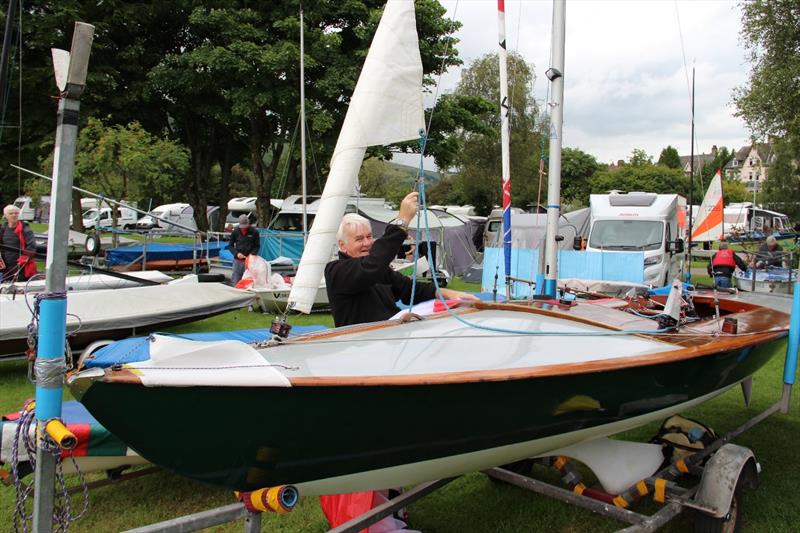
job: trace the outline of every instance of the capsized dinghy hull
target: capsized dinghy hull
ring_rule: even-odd
[[[538,454],[658,419],[710,398],[753,374],[784,346],[788,317],[780,312],[752,310],[739,314],[740,332],[768,320],[776,325],[765,331],[710,342],[702,327],[672,343],[660,340],[662,335],[632,335],[605,337],[514,336],[501,341],[495,334],[475,335],[448,316],[410,324],[381,324],[364,328],[331,330],[259,352],[290,381],[289,386],[177,386],[141,385],[147,369],[111,369],[78,374],[69,378],[70,389],[104,426],[153,463],[196,480],[240,490],[291,483],[299,486],[304,494],[347,492],[408,484],[467,472]],[[526,313],[513,306],[481,305],[482,311],[468,311],[459,316],[469,320],[520,325],[523,319],[531,320],[530,327],[569,329],[563,313]],[[385,356],[397,371],[380,375],[356,371]],[[566,343],[585,351],[587,341],[599,356],[587,359],[571,352]],[[475,352],[443,353],[459,342],[475,346]],[[577,316],[583,321],[574,331],[603,331]],[[455,372],[440,367],[458,359],[465,362]],[[337,375],[324,375],[337,364],[345,369]],[[357,356],[347,356],[363,344],[367,352]],[[615,345],[633,355],[614,356]],[[218,431],[208,420],[225,420]],[[430,367],[429,372],[416,372],[419,365]],[[530,362],[539,358],[547,360],[542,366]],[[605,315],[618,315],[618,311],[603,309]]]

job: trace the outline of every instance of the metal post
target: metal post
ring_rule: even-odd
[[[784,371],[784,381],[783,400],[781,403],[781,409],[784,414],[788,412],[791,389],[795,381],[795,377],[797,369],[798,349],[800,349],[800,282],[795,282],[794,288],[792,310],[790,321],[789,336]]]
[[[49,220],[46,268],[46,293],[49,297],[42,300],[40,306],[39,340],[36,363],[36,415],[39,435],[44,435],[44,426],[49,419],[61,417],[62,390],[66,367],[64,351],[66,326],[66,305],[65,281],[67,270],[67,247],[74,164],[75,148],[77,143],[80,97],[85,86],[86,72],[95,27],[84,23],[76,23],[70,53],[53,50],[53,58],[57,84],[61,92],[61,98],[59,102],[53,167],[52,204]],[[52,531],[54,500],[56,458],[37,445],[33,518],[33,531],[45,533]]]
[[[300,134],[301,148],[301,172],[302,194],[302,223],[304,248],[308,238],[307,213],[307,194],[306,171],[306,148],[305,129],[306,125],[305,110],[304,66],[304,25],[303,12],[301,7],[300,14],[300,114],[301,130]]]
[[[554,99],[550,102],[551,110],[551,119],[549,153],[548,192],[547,219],[545,249],[545,277],[544,294],[556,294],[557,268],[557,246],[556,237],[560,212],[561,157],[562,140],[565,44],[565,13],[566,9],[565,0],[554,0],[553,4],[552,43],[551,67],[547,70],[546,74],[551,83],[551,94]]]

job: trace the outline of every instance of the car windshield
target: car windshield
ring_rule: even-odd
[[[608,250],[655,250],[661,247],[663,239],[663,223],[658,221],[624,220],[601,220],[594,223],[591,233],[589,247]]]

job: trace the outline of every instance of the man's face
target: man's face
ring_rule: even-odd
[[[371,228],[363,225],[358,225],[354,226],[350,225],[345,227],[344,240],[338,240],[339,250],[348,256],[355,258],[367,256],[374,242]]]
[[[17,222],[19,217],[19,213],[14,211],[12,211],[5,215],[5,219],[6,218],[9,225],[10,226],[14,226]]]
[[[768,243],[767,246],[769,251],[775,251],[777,247],[777,242],[770,242],[772,243]]]

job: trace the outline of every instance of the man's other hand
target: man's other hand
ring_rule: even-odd
[[[414,191],[405,196],[401,203],[398,216],[402,220],[408,225],[417,213],[418,209],[419,192]]]
[[[481,300],[478,297],[472,294],[460,291],[449,289],[441,288],[440,292],[443,298],[448,299],[455,299],[467,301],[472,301],[477,302]]]

